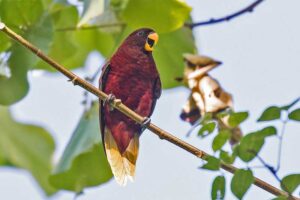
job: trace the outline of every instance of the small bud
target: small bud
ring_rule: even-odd
[[[0,22],[0,30],[2,30],[6,27],[4,23]]]

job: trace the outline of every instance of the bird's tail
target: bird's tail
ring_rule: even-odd
[[[125,152],[121,154],[115,141],[111,133],[111,131],[106,128],[105,131],[104,141],[107,158],[110,165],[115,178],[118,184],[125,186],[127,182],[128,179],[132,181],[133,181],[135,173],[135,167],[138,154],[139,144],[139,139],[137,135],[133,138],[131,140]]]

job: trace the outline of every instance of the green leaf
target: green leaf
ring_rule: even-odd
[[[77,26],[78,27],[82,26],[82,25],[86,24],[92,19],[100,15],[104,12],[105,0],[85,0],[83,3],[84,6],[81,20],[80,21]]]
[[[236,155],[234,152],[231,156],[228,152],[221,150],[220,153],[220,159],[223,161],[228,164],[231,164],[235,161]]]
[[[210,134],[215,130],[216,124],[215,122],[210,122],[203,124],[198,133],[198,135],[203,137],[209,134]]]
[[[273,127],[269,127],[262,129],[262,130],[251,133],[242,138],[242,139],[236,150],[238,155],[242,160],[246,162],[250,162],[253,158],[254,159],[261,149],[264,143],[264,141],[266,137],[276,135],[276,129]]]
[[[228,130],[221,130],[218,134],[214,139],[212,145],[213,150],[216,151],[221,149],[230,137],[231,136],[231,132]]]
[[[289,118],[289,119],[297,121],[300,121],[300,108],[298,109],[297,109],[293,111],[291,113],[290,112],[288,116]]]
[[[94,29],[89,30],[75,31],[56,31],[54,36],[54,40],[52,44],[49,56],[64,66],[69,69],[74,69],[83,66],[89,54],[93,51],[99,51],[103,56],[107,57],[112,54],[115,43],[113,35],[106,33],[101,32],[100,30]],[[72,6],[61,9],[53,13],[54,23],[58,30],[70,27],[76,27],[78,19],[78,12],[76,8]],[[56,71],[41,60],[36,68],[40,69],[44,69],[50,71]],[[67,20],[66,25],[64,22]]]
[[[154,50],[154,58],[162,79],[162,85],[164,89],[175,87],[181,85],[174,78],[179,77],[183,75],[183,69],[184,65],[182,57],[183,53],[190,53],[195,54],[196,52],[195,41],[191,30],[187,28],[182,28],[177,31],[165,34],[160,34],[160,38],[156,47]]]
[[[280,108],[276,106],[272,106],[268,108],[262,113],[263,114],[259,117],[258,121],[269,121],[277,119],[280,119],[281,113],[281,108]]]
[[[264,137],[264,138],[269,136],[273,136],[277,134],[277,131],[275,127],[272,126],[266,127],[256,133],[258,134],[263,137]]]
[[[0,150],[1,150],[0,153],[0,165],[5,165],[6,164],[6,160],[3,150],[2,152],[1,147],[0,145]]]
[[[10,67],[10,72],[11,76],[7,77],[2,76],[0,80],[0,104],[5,105],[9,105],[14,103],[18,101],[24,97],[27,93],[29,89],[29,84],[27,80],[27,66],[31,65],[32,63],[30,59],[27,58],[31,56],[30,53],[21,47],[14,44],[12,49],[12,53],[9,59],[8,64]]]
[[[71,39],[73,34],[69,32],[56,32],[53,41],[51,48],[51,49],[48,55],[55,60],[65,67],[69,69],[71,69],[76,68],[80,66],[78,63],[71,63],[71,66],[65,64],[69,61],[70,62],[74,59],[72,59],[76,53],[76,48],[78,48],[70,39],[70,37]],[[41,69],[54,72],[58,72],[56,70],[49,66],[50,65],[44,62],[45,61],[40,60],[36,66],[35,69]]]
[[[129,0],[126,7],[123,11],[121,15],[125,22],[134,29],[144,27],[149,27],[155,30],[160,33],[173,31],[183,26],[184,22],[188,19],[191,9],[183,0],[164,0],[164,3],[160,0]]]
[[[293,174],[286,176],[282,179],[281,184],[281,188],[290,194],[292,194],[297,188],[300,184],[300,174]]]
[[[128,2],[128,0],[110,0],[110,7],[111,7],[113,11],[115,11],[119,12],[124,10],[125,9]]]
[[[81,192],[84,188],[103,184],[112,178],[112,174],[109,166],[102,146],[98,118],[98,104],[95,103],[90,110],[85,112],[75,130],[61,158],[59,163],[50,179],[50,183],[54,186],[59,189],[72,190],[70,191]]]
[[[18,1],[2,0],[0,3],[0,19],[15,30],[17,32],[23,31],[22,34],[25,38],[34,39],[33,41],[40,45],[39,41],[43,38],[51,42],[51,36],[52,30],[48,31],[51,26],[51,22],[49,18],[41,17],[43,10],[43,5],[41,0],[23,1]],[[22,98],[27,94],[29,86],[27,79],[27,69],[34,65],[32,57],[35,56],[17,44],[15,42],[10,51],[11,55],[8,62],[10,69],[11,77],[1,77],[0,82],[0,104],[7,105],[14,103]],[[0,38],[1,42],[0,47],[1,51],[7,50],[11,45],[11,42],[9,42],[8,37],[2,33],[0,33]],[[40,27],[41,23],[45,25],[45,27]],[[44,45],[40,48],[43,49]]]
[[[69,69],[72,69],[80,66],[84,61],[80,63],[70,63],[74,58],[78,48],[81,49],[76,44],[76,43],[73,39],[74,35],[74,31],[55,31],[54,37],[48,55],[55,60],[61,64]],[[64,28],[75,27],[77,23],[79,18],[77,8],[74,6],[64,6],[52,13],[51,15],[55,29],[59,30]],[[44,69],[50,71],[56,71],[46,63],[44,61],[40,60],[35,69]],[[67,61],[71,64],[70,66],[66,65]]]
[[[11,45],[11,43],[9,39],[4,33],[0,31],[0,53],[7,50]],[[1,64],[1,59],[0,62]]]
[[[217,176],[214,180],[212,185],[211,198],[213,200],[221,200],[225,198],[225,192],[226,186],[225,177],[223,176]]]
[[[271,199],[273,200],[288,200],[288,197],[280,196],[278,197]]]
[[[35,0],[25,1],[19,0],[15,1],[7,0],[3,0],[1,1],[0,2],[0,18],[6,25],[14,27],[19,27],[19,26],[23,27],[30,26],[36,23],[40,18],[43,12],[43,2],[40,0]]]
[[[215,171],[219,170],[220,168],[220,160],[218,158],[211,156],[209,156],[206,161],[208,162],[201,167],[203,169],[205,169]]]
[[[54,2],[66,5],[70,5],[69,4],[68,0],[54,0]]]
[[[50,6],[52,2],[52,0],[41,0],[43,4],[44,8],[48,8],[49,4]]]
[[[24,47],[18,44],[19,43],[14,43],[11,49],[11,54],[8,61],[8,65],[11,73],[11,77],[7,78],[0,78],[0,104],[7,105],[13,104],[23,98],[27,93],[29,89],[29,85],[27,79],[27,71],[35,66],[38,60],[37,56]],[[43,51],[47,53],[50,44],[52,40],[52,36],[53,32],[51,19],[47,16],[41,18],[39,22],[28,28],[24,36],[27,39],[37,46]]]
[[[79,31],[75,33],[74,41],[82,48],[83,52],[87,52],[89,53],[94,50],[96,50],[100,52],[104,57],[108,57],[113,53],[113,49],[115,45],[115,41],[113,36],[110,34],[102,32],[99,30],[87,30],[85,31]],[[85,56],[86,55],[82,55],[82,60],[84,60]],[[80,57],[80,53],[79,55],[77,52],[76,57]]]
[[[254,159],[261,149],[264,143],[264,139],[265,138],[261,137],[255,133],[251,133],[247,135],[242,139],[240,144],[237,149],[238,155],[242,160],[246,162],[250,162],[253,158]]]
[[[231,190],[235,196],[239,199],[242,199],[245,194],[248,190],[253,182],[254,182],[254,178],[251,170],[248,170],[240,169],[235,172],[231,182]]]
[[[24,124],[14,121],[6,107],[0,106],[0,151],[0,164],[7,164],[30,171],[31,173],[39,183],[44,190],[48,195],[53,194],[55,190],[48,182],[48,177],[52,169],[51,163],[51,159],[54,151],[55,145],[53,140],[51,136],[47,131],[40,127],[32,125]]]
[[[79,17],[79,13],[76,6],[63,6],[59,4],[58,4],[51,14],[51,19],[52,17],[54,27],[56,30],[56,32],[54,33],[61,32],[69,32],[64,30],[62,29],[71,28],[75,28],[77,23],[78,23]],[[71,32],[73,31],[68,31]]]
[[[229,117],[229,120],[228,121],[230,126],[232,127],[236,127],[248,118],[248,112],[233,112],[235,113],[231,113]]]

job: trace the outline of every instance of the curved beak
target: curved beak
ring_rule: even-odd
[[[150,52],[153,51],[154,47],[157,43],[159,38],[158,34],[154,32],[153,32],[149,34],[146,41],[145,46],[145,50]]]

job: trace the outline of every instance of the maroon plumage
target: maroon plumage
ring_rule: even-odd
[[[124,104],[137,113],[142,116],[149,117],[151,116],[157,100],[160,96],[161,92],[161,84],[159,76],[152,54],[153,45],[157,42],[157,35],[152,29],[144,29],[140,29],[130,34],[103,68],[103,71],[99,81],[101,89],[108,94],[112,94]],[[134,175],[135,164],[138,152],[138,139],[144,129],[141,126],[115,109],[111,111],[109,105],[103,105],[103,101],[100,101],[100,124],[102,137],[106,153],[113,172],[118,183],[125,186],[127,178],[131,179]]]

